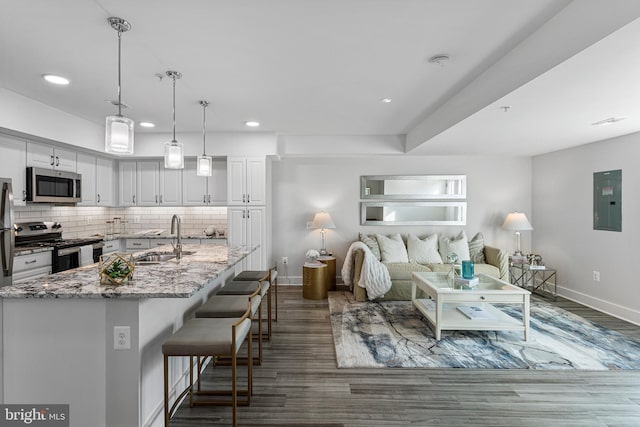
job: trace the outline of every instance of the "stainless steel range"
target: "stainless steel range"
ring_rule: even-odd
[[[41,247],[52,247],[52,273],[57,273],[62,271],[79,267],[81,258],[81,247],[91,245],[92,251],[93,261],[97,263],[102,252],[103,243],[101,238],[88,238],[66,239],[62,239],[62,224],[55,222],[40,222],[32,222],[18,223],[14,224],[15,234],[15,245],[17,249],[25,249]]]

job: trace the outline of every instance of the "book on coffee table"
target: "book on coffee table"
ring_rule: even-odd
[[[495,316],[490,312],[486,310],[481,306],[465,305],[459,305],[455,308],[462,313],[470,319],[474,320],[477,319],[486,320],[491,319],[495,319]]]

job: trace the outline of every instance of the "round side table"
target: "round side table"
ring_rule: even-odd
[[[317,264],[305,264],[303,267],[303,298],[308,299],[313,299],[315,300],[327,298],[328,294],[327,265],[321,263]]]
[[[328,291],[336,291],[336,257],[329,255],[326,256],[321,256],[317,258],[317,261],[327,265],[328,271],[327,269],[328,281]]]

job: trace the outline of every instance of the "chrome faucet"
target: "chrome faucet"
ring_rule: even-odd
[[[176,238],[177,242],[174,246],[172,242],[173,249],[174,247],[173,253],[176,254],[176,258],[180,261],[182,254],[181,231],[181,222],[180,217],[174,214],[171,221],[171,234],[176,234]]]

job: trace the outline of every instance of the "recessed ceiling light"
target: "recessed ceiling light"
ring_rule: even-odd
[[[50,83],[58,85],[66,85],[70,84],[70,80],[64,77],[56,75],[50,74],[43,74],[42,77],[45,80]]]
[[[381,98],[379,101],[382,103],[390,103],[393,101],[389,98]]]
[[[612,117],[593,123],[591,124],[595,126],[600,126],[612,124],[626,119],[626,117]]]
[[[138,124],[142,127],[148,128],[152,128],[155,127],[155,124],[150,122],[141,122]]]
[[[259,127],[260,125],[260,123],[256,121],[246,121],[245,124],[246,126],[251,127]]]

